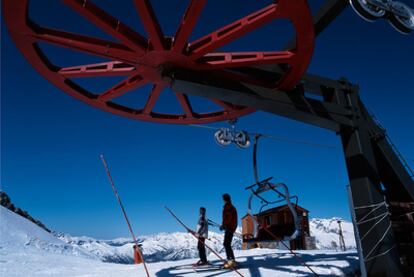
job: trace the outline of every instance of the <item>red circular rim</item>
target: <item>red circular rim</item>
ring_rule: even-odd
[[[28,15],[28,0],[3,0],[5,20],[12,39],[30,64],[46,79],[70,95],[102,110],[133,119],[162,123],[183,124],[202,124],[233,119],[254,112],[253,108],[239,106],[218,100],[210,100],[219,106],[222,110],[200,113],[194,110],[187,95],[174,91],[176,98],[182,109],[182,114],[155,113],[153,109],[160,95],[169,84],[163,80],[159,69],[166,64],[195,70],[221,72],[225,73],[234,68],[255,66],[267,64],[284,64],[289,66],[277,82],[267,85],[284,90],[291,90],[297,84],[309,65],[314,47],[314,35],[312,17],[306,0],[281,0],[213,32],[193,42],[187,41],[207,0],[191,0],[178,29],[173,38],[166,37],[162,32],[149,0],[134,0],[139,17],[149,37],[145,38],[88,0],[64,0],[64,3],[120,42],[107,41],[93,37],[42,27],[33,22]],[[285,51],[249,52],[214,52],[215,50],[276,19],[287,19],[292,22],[296,32],[296,48]],[[111,61],[95,64],[90,64],[63,68],[52,64],[38,46],[37,42],[43,42],[106,58]],[[72,80],[76,78],[103,77],[109,76],[125,76],[125,80],[100,94],[91,93]],[[145,104],[140,110],[115,103],[114,100],[147,84],[152,84],[152,89]],[[249,80],[250,76],[244,76],[242,81]]]

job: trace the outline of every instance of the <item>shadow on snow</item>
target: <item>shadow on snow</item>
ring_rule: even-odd
[[[359,269],[359,264],[357,254],[349,253],[321,254],[314,254],[298,253],[299,259],[289,253],[279,253],[275,254],[266,254],[251,256],[238,256],[241,273],[246,277],[261,277],[269,274],[262,275],[261,271],[273,270],[275,274],[290,274],[293,276],[311,276],[315,275],[301,262],[303,261],[309,265],[313,270],[317,272],[319,276],[332,276],[332,273],[323,273],[335,270],[342,273],[342,276],[357,276]],[[174,276],[178,277],[183,276],[189,276],[196,273],[191,264],[162,269],[155,275],[159,277]],[[221,270],[214,268],[200,269],[198,273],[204,277],[210,277],[219,276],[231,272],[228,270]],[[338,266],[332,262],[347,262],[349,266]],[[214,261],[213,265],[217,265],[222,264],[218,261]]]

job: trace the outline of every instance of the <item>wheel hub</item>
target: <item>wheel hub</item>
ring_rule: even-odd
[[[136,65],[139,73],[143,78],[148,80],[153,83],[162,84],[168,87],[169,83],[162,79],[162,69],[166,67],[190,68],[194,68],[197,64],[188,57],[183,54],[174,52],[170,50],[166,50],[164,51],[151,51],[144,55],[145,56],[140,57]]]

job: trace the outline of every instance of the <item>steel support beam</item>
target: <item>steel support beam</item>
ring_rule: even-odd
[[[181,69],[175,69],[164,73],[165,78],[170,79],[171,83],[172,89],[190,95],[216,99],[241,106],[246,106],[278,115],[338,132],[341,125],[353,126],[351,118],[353,113],[346,108],[332,103],[323,102],[310,98],[305,97],[304,93],[299,89],[293,92],[276,91],[271,89],[260,87],[254,85],[237,82],[211,75],[207,76],[201,72],[197,72]]]
[[[381,180],[387,192],[387,197],[389,201],[397,201],[412,202],[414,198],[414,173],[388,137],[385,130],[369,113],[362,103],[360,103],[361,111],[366,119],[368,126],[372,142],[374,146],[374,153],[378,162],[378,167]]]
[[[357,128],[343,126],[340,132],[350,183],[350,188],[352,196],[355,220],[358,231],[365,266],[365,270],[368,276],[403,276],[400,266],[399,256],[390,218],[390,214],[386,200],[386,195],[383,189],[372,142],[369,132],[369,127],[368,122],[362,111],[361,103],[357,91],[345,91],[340,100],[344,104],[353,107],[355,112],[354,121]]]

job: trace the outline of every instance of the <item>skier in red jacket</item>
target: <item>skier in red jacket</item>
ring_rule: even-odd
[[[227,262],[224,264],[224,268],[232,268],[236,266],[234,254],[231,246],[233,237],[237,227],[237,212],[236,208],[232,204],[230,195],[226,193],[222,196],[225,204],[223,210],[222,219],[222,224],[220,230],[225,231],[224,240],[223,245],[225,249],[227,257]]]

